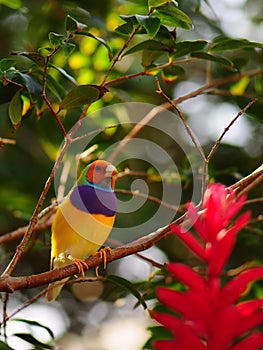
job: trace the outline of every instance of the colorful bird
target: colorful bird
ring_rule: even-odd
[[[82,172],[78,179],[76,184],[59,207],[54,218],[52,226],[51,249],[51,269],[57,268],[74,263],[78,266],[79,273],[85,274],[83,267],[88,267],[84,259],[97,252],[104,243],[110,233],[114,223],[117,206],[117,200],[114,192],[115,176],[117,172],[116,168],[110,163],[103,160],[96,160],[87,166]],[[49,284],[45,299],[50,302],[56,299],[66,281],[70,278],[68,277],[61,281],[57,281]]]

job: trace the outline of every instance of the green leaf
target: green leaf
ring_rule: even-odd
[[[175,53],[172,55],[175,57],[179,57],[184,56],[190,54],[195,51],[199,51],[203,49],[207,46],[207,41],[203,40],[197,40],[195,41],[182,41],[176,44],[175,49],[176,47]]]
[[[52,77],[52,76],[48,74],[47,77],[47,87],[51,92],[51,93],[57,97],[59,101],[62,101],[65,97],[67,93],[66,92],[66,91],[62,85],[58,83],[58,81]]]
[[[162,76],[163,80],[167,83],[177,80],[178,78],[179,77],[185,74],[185,71],[183,67],[176,65],[172,66],[170,66],[163,69],[162,72]]]
[[[148,35],[152,38],[156,35],[160,27],[160,21],[158,18],[147,16],[136,15],[136,18],[138,22],[146,31]]]
[[[51,67],[55,69],[61,73],[64,77],[68,79],[75,85],[77,85],[77,82],[74,77],[67,73],[64,69],[53,64],[50,64],[50,68]]]
[[[70,56],[75,49],[76,45],[72,43],[66,42],[62,42],[61,46],[63,51],[66,56]]]
[[[71,33],[75,33],[81,31],[83,28],[88,27],[85,24],[78,21],[76,19],[69,15],[67,15],[65,22],[65,27],[66,31],[70,32]]]
[[[233,64],[228,58],[220,56],[216,56],[208,53],[202,52],[195,52],[191,54],[191,57],[201,58],[202,59],[216,62],[222,65],[226,66],[230,68],[233,68],[234,66]]]
[[[127,290],[135,296],[135,297],[138,301],[143,307],[145,310],[147,307],[147,306],[143,298],[139,292],[133,284],[128,280],[118,276],[114,275],[108,275],[107,277],[106,275],[106,280],[111,282],[118,286],[119,286]]]
[[[16,333],[12,336],[15,336],[35,346],[35,349],[42,349],[40,350],[48,349],[52,350],[53,348],[53,346],[40,342],[40,341],[30,334],[28,333]]]
[[[232,95],[238,96],[242,96],[244,94],[247,87],[250,81],[250,78],[247,76],[245,76],[233,84],[232,85],[230,88],[230,91]]]
[[[48,36],[49,38],[50,44],[55,47],[60,46],[63,42],[65,39],[65,35],[59,34],[54,32],[50,32]]]
[[[5,59],[1,59],[0,62],[0,69],[1,71],[5,71],[11,68],[12,66],[13,68],[14,63],[14,59],[10,59],[4,58]]]
[[[129,23],[134,26],[135,25],[139,24],[138,23],[136,16],[132,15],[134,16],[124,15],[119,16],[127,23]]]
[[[36,52],[18,51],[11,51],[11,55],[18,55],[26,57],[36,63],[40,66],[44,66],[45,64],[45,58],[40,54]]]
[[[12,321],[21,322],[28,324],[28,325],[42,328],[47,331],[52,339],[56,338],[54,336],[54,335],[53,331],[48,327],[36,321],[29,320],[25,319],[15,318],[13,319],[12,320]]]
[[[226,37],[220,37],[215,39],[210,48],[211,51],[217,51],[232,50],[236,50],[250,48],[259,48],[263,49],[263,43],[257,42],[253,42],[246,39],[238,39]]]
[[[143,50],[142,55],[142,66],[146,68],[152,65],[155,60],[159,58],[162,54],[162,52],[158,51]]]
[[[11,122],[15,129],[17,129],[19,126],[21,122],[22,116],[22,101],[20,96],[21,94],[21,89],[17,91],[11,100],[9,106],[9,115]]]
[[[2,4],[13,9],[18,9],[22,7],[22,3],[21,0],[0,0],[0,4]]]
[[[160,326],[155,326],[151,327],[148,327],[148,329],[151,333],[151,337],[150,338],[145,344],[143,347],[143,349],[149,349],[154,350],[154,348],[152,346],[152,342],[157,341],[155,340],[173,339],[173,337],[171,333],[171,331],[164,327]]]
[[[99,99],[107,92],[106,88],[94,85],[86,84],[88,85],[80,85],[74,88],[67,94],[63,100],[60,105],[60,110],[64,109],[80,107],[84,105],[85,104],[91,103]]]
[[[158,7],[167,3],[168,2],[175,2],[172,0],[168,1],[166,0],[167,1],[163,0],[148,0],[148,8],[150,9],[156,7]]]
[[[126,35],[130,35],[132,33],[133,29],[133,25],[130,23],[125,23],[123,24],[118,26],[115,30],[115,32]]]
[[[126,55],[139,51],[143,50],[154,51],[164,51],[170,52],[171,50],[168,45],[162,43],[156,40],[146,40],[134,46],[125,52],[124,55]]]
[[[158,41],[166,44],[170,47],[175,48],[176,42],[176,34],[174,30],[173,31],[169,31],[165,26],[160,26],[160,28],[154,39]]]
[[[242,70],[248,63],[248,57],[236,56],[238,57],[231,57],[231,60],[234,66],[238,71],[242,71]]]
[[[42,91],[42,87],[33,77],[29,75],[24,73],[18,72],[19,75],[22,79],[23,83],[31,95],[33,95],[33,96],[38,94]]]
[[[255,88],[256,92],[262,96],[263,96],[263,77],[261,76],[257,76],[255,79]]]
[[[15,350],[9,346],[5,343],[1,341],[0,342],[0,349],[3,350]]]
[[[111,61],[112,57],[112,54],[111,49],[107,42],[102,38],[94,35],[88,32],[82,32],[78,33],[75,33],[79,35],[83,35],[91,38],[97,41],[101,44],[105,46],[105,47],[108,51],[109,58]]]
[[[153,10],[152,16],[160,19],[162,25],[170,26],[174,27],[178,27],[189,30],[189,29],[193,29],[193,25],[191,20],[184,12],[173,6],[165,5],[164,5],[157,8]]]

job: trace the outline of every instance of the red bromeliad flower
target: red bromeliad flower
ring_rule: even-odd
[[[234,191],[230,191],[220,184],[211,184],[206,191],[202,210],[200,214],[193,204],[189,204],[187,209],[188,215],[198,236],[198,240],[192,233],[183,231],[179,226],[173,225],[171,229],[207,266],[207,277],[205,278],[186,265],[178,263],[171,263],[166,266],[172,276],[188,288],[184,292],[162,287],[157,288],[157,296],[160,302],[176,313],[159,313],[152,311],[151,316],[157,321],[172,332],[173,340],[159,340],[154,343],[155,350],[256,350],[263,346],[263,333],[254,329],[263,323],[263,299],[256,299],[242,302],[238,302],[239,298],[246,290],[250,283],[263,277],[263,267],[254,267],[241,273],[222,287],[220,276],[234,246],[237,233],[247,224],[250,215],[247,211],[232,222],[233,218],[243,206],[245,199],[245,195],[236,200]]]

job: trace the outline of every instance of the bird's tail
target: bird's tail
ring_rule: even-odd
[[[48,287],[45,297],[48,302],[51,302],[55,300],[59,294],[61,290],[69,278],[70,277],[63,279],[59,281],[54,282],[49,284]]]

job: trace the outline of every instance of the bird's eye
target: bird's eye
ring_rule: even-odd
[[[98,165],[96,166],[95,167],[95,171],[101,172],[102,171],[102,167]]]

